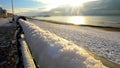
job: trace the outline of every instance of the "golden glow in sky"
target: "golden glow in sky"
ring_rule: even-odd
[[[68,0],[70,1],[66,0],[65,1],[65,3],[71,6],[75,7],[76,6],[80,6],[84,3],[90,0]]]
[[[74,7],[81,6],[82,4],[86,2],[89,2],[89,1],[95,1],[95,0],[33,0],[38,2],[41,2],[49,6],[53,6],[53,9],[54,7],[57,7],[62,5],[69,5]],[[52,7],[51,8],[52,8]]]
[[[36,7],[35,8],[31,7],[24,7],[24,6],[28,5],[26,4],[23,6],[22,2],[23,3],[22,1],[21,3],[17,5],[16,3],[19,3],[16,1],[14,1],[15,5],[13,6],[17,6],[19,7],[14,9],[15,11],[15,13],[22,13],[27,12],[40,11],[41,12],[46,11],[50,11],[50,10],[61,6],[65,7],[70,6],[73,8],[73,10],[76,10],[77,11],[76,7],[80,6],[82,6],[84,3],[92,1],[96,1],[97,0],[28,0],[28,2],[29,4],[29,1],[33,1],[31,2],[30,3],[28,6],[32,4],[32,2],[34,6],[36,5]],[[37,1],[37,4],[43,4],[41,5],[37,5],[33,3],[34,2],[36,3]],[[7,10],[10,12],[11,10],[11,8]],[[39,10],[40,9],[37,8],[44,8]],[[72,12],[74,11],[69,11]],[[1,6],[1,5],[0,4],[0,6]],[[22,6],[22,7],[21,8],[21,6]],[[81,7],[79,7],[79,8],[80,8]],[[74,9],[74,8],[75,8],[76,9]],[[23,12],[23,10],[24,10],[24,11]],[[79,11],[78,10],[78,12],[79,12]]]

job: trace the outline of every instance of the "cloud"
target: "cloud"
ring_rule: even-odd
[[[15,8],[14,10],[15,14],[23,12],[33,11],[34,10],[39,10],[36,8]],[[10,13],[13,11],[10,9],[6,10]]]
[[[119,4],[120,6],[120,0],[99,0],[97,1],[89,2],[84,4],[84,6],[81,10],[83,14],[87,14],[90,15],[88,14],[93,15],[120,15],[120,9]]]
[[[46,5],[43,6],[39,8],[16,8],[15,10],[15,14],[24,15],[30,16],[35,15],[42,15],[46,14],[51,15],[70,15],[73,9],[71,6],[65,5],[65,3],[63,3],[64,5],[65,6],[61,5],[60,7],[59,3],[61,3],[65,0],[33,0],[34,1],[46,4]],[[90,14],[92,15],[97,14],[95,15],[99,14],[97,15],[112,14],[120,14],[120,10],[119,3],[120,5],[120,0],[98,0],[94,1],[90,1],[85,3],[83,7],[84,8],[78,7],[80,8],[79,12],[80,10],[80,14]],[[9,10],[7,11],[11,12],[11,10]],[[76,13],[76,11],[75,11],[72,13]],[[66,0],[67,2],[68,0]],[[68,1],[72,1],[70,0]]]
[[[46,4],[47,5],[59,5],[72,4],[70,5],[75,4],[80,4],[86,2],[93,1],[97,1],[95,0],[32,0],[34,1]]]
[[[45,9],[35,8],[16,8],[15,10],[14,8],[14,13],[17,15],[21,15],[30,16],[35,15],[43,11]],[[7,9],[7,12],[12,13],[12,10],[11,9]]]
[[[90,9],[105,9],[108,10],[106,9],[111,10],[109,9],[114,10],[120,9],[119,4],[120,6],[120,0],[97,0],[99,1],[89,2],[85,4],[85,8]]]

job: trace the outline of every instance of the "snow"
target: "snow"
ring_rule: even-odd
[[[25,41],[23,33],[21,36],[21,39],[19,39],[20,45],[21,43],[21,50],[23,59],[24,67],[25,68],[36,68],[35,64],[34,63],[33,59],[29,50],[27,43]]]
[[[82,48],[72,42],[69,41],[60,37],[55,34],[48,31],[44,30],[37,26],[33,24],[26,21],[23,21],[21,18],[19,21],[22,26],[23,30],[25,34],[26,41],[27,41],[32,53],[34,58],[36,59],[39,64],[41,68],[108,68],[102,64],[100,60],[97,60],[95,59],[91,56]]]
[[[11,26],[11,24],[10,24],[8,19],[2,18],[0,18],[0,26]]]
[[[119,63],[120,65],[120,32],[114,32],[106,31],[102,30],[89,27],[78,26],[66,25],[57,24],[45,22],[36,20],[28,20],[31,22],[43,29],[46,30],[50,31],[50,32],[54,33],[59,36],[70,41],[75,43],[76,44],[85,48],[95,53],[108,59],[116,63]]]

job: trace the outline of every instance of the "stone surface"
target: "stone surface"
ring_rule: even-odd
[[[16,61],[18,57],[17,55],[17,51],[16,44],[13,45],[12,42],[14,34],[15,29],[14,28],[13,26],[8,26],[10,27],[6,26],[8,27],[4,26],[0,26],[0,68],[16,68]]]

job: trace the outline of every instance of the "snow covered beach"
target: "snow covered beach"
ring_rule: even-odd
[[[34,58],[36,59],[40,66],[40,67],[45,68],[106,68],[106,66],[104,66],[101,62],[101,61],[94,59],[95,58],[91,56],[82,48],[81,48],[75,44],[64,39],[48,31],[44,30],[33,24],[26,21],[20,20],[19,21],[22,27],[25,34],[26,40],[28,43]]]
[[[89,27],[76,26],[68,25],[63,25],[50,23],[41,21],[33,20],[28,20],[31,22],[35,24],[45,30],[47,30],[51,32],[57,34],[55,35],[61,36],[61,37],[66,39],[72,42],[73,42],[78,45],[82,46],[87,49],[95,53],[108,59],[112,61],[120,64],[120,58],[119,60],[120,56],[120,32],[113,32],[101,30]]]

